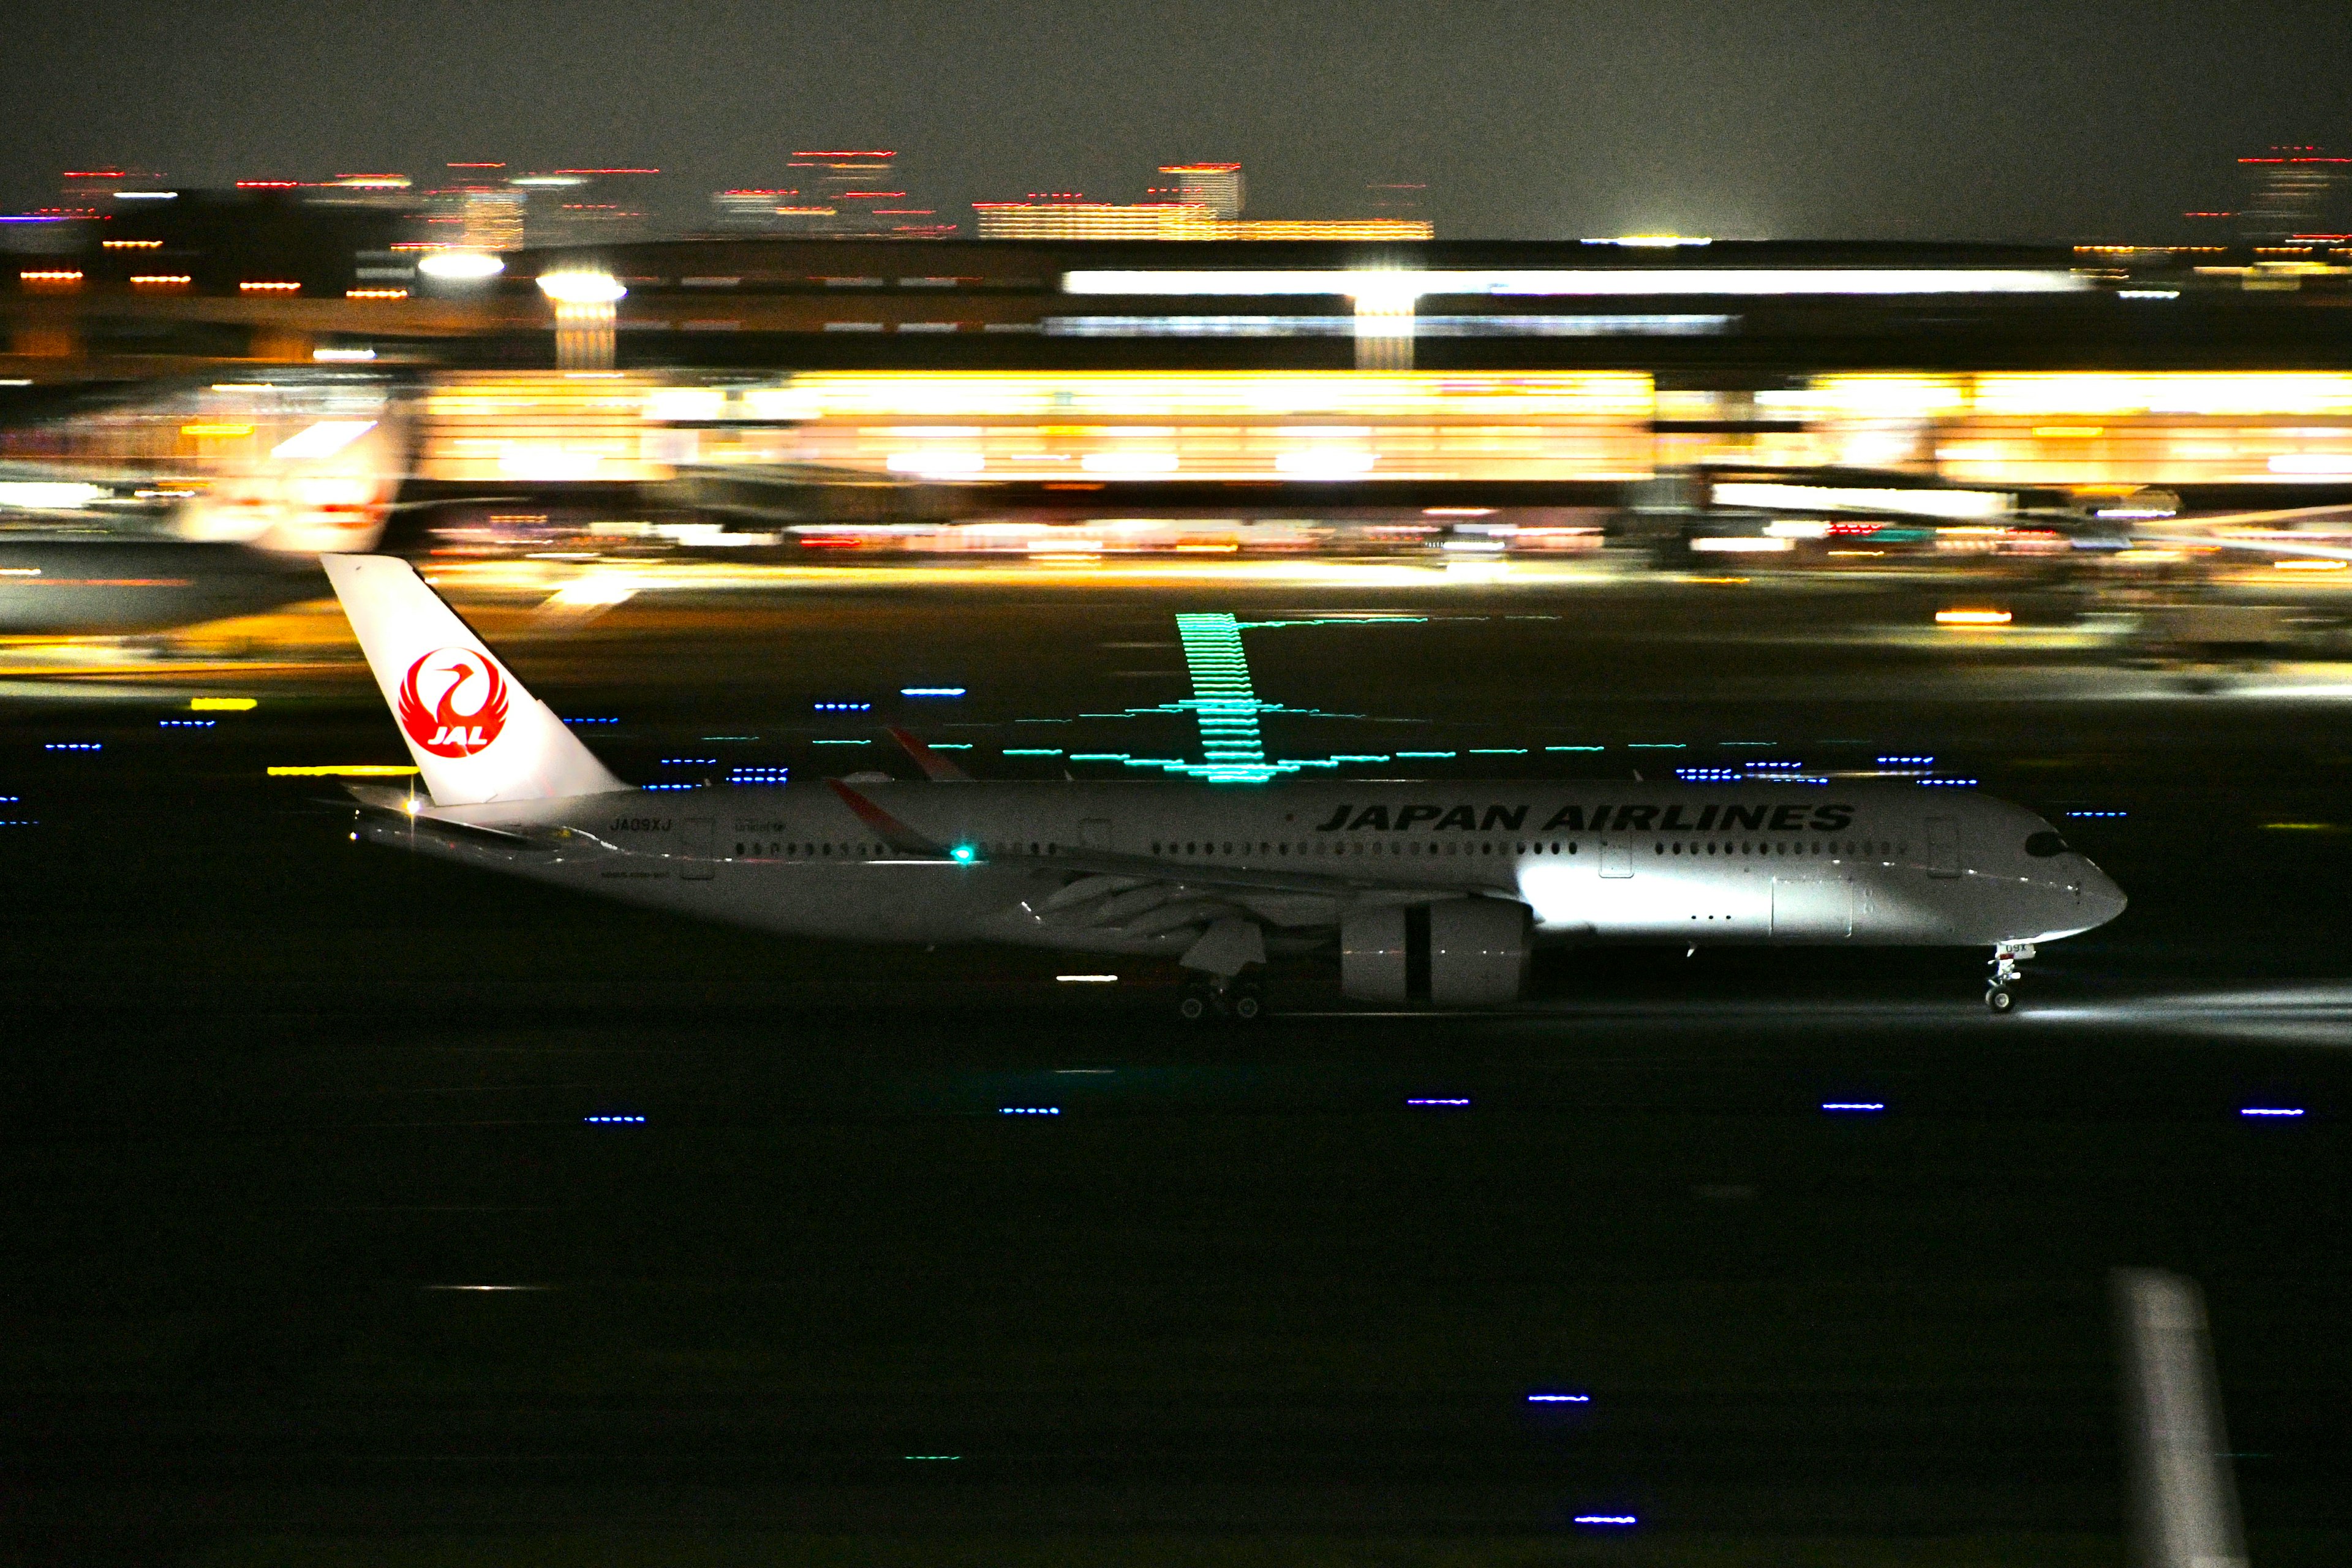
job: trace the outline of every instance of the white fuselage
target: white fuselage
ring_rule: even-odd
[[[1993,946],[2045,942],[2102,925],[2125,907],[2116,886],[2027,810],[1980,795],[1907,786],[1353,781],[1230,787],[1181,784],[876,784],[860,792],[889,816],[951,854],[898,847],[824,785],[626,793],[420,810],[410,821],[369,816],[362,835],[588,891],[775,931],[888,942],[1001,942],[1106,953],[1180,953],[1217,919],[1239,915],[1265,928],[1273,947],[1317,945],[1354,909],[1478,896],[1523,901],[1538,939],[1675,942]],[[464,824],[520,837],[464,833]]]

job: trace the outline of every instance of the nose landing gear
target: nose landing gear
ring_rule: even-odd
[[[2006,1014],[2013,1008],[2016,1001],[2010,988],[2021,978],[2021,964],[2035,956],[2036,949],[2032,943],[1997,943],[1990,962],[1985,1004],[1995,1014]]]

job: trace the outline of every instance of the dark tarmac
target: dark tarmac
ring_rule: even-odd
[[[2205,1285],[2254,1562],[2339,1563],[2352,1542],[2351,957],[2342,938],[2352,853],[2352,690],[2327,667],[2244,672],[2208,694],[2055,637],[1937,640],[1933,584],[1748,585],[1639,579],[1570,585],[859,587],[646,595],[588,624],[534,622],[520,597],[460,599],[521,675],[630,778],[909,769],[871,727],[907,721],[986,775],[1112,772],[1005,750],[1188,755],[1187,689],[1175,611],[1296,621],[1347,610],[1432,618],[1245,632],[1259,695],[1272,755],[1454,751],[1366,774],[1618,776],[1762,755],[1839,767],[1916,752],[2054,817],[2133,897],[2122,921],[2036,959],[2013,1017],[1985,1014],[1979,953],[1599,952],[1547,954],[1526,1010],[1473,1016],[1351,1015],[1315,965],[1279,969],[1274,1022],[1239,1032],[1176,1026],[1170,972],[1124,965],[1120,985],[1055,985],[1051,954],[851,949],[696,926],[350,844],[332,780],[265,778],[266,765],[403,760],[354,649],[247,648],[253,661],[10,668],[0,699],[5,974],[0,1551],[26,1562],[249,1563],[2119,1563],[2125,1503],[2106,1270],[2175,1268]],[[191,714],[190,695],[253,695],[253,711]],[[899,700],[915,684],[965,686],[961,700]]]

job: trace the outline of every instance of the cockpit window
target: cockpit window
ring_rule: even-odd
[[[2024,848],[2030,856],[2042,858],[2051,858],[2068,852],[2069,847],[2056,831],[2043,830],[2032,835],[2025,840]]]

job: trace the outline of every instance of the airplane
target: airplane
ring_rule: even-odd
[[[383,377],[281,372],[268,382],[181,389],[131,404],[5,433],[29,447],[86,447],[82,458],[0,459],[0,636],[127,636],[161,632],[223,617],[256,614],[321,596],[319,554],[374,549],[394,510],[409,457],[405,408]]]
[[[650,794],[616,777],[400,557],[329,554],[322,563],[419,772],[425,796],[380,785],[347,785],[361,808],[352,836],[641,905],[783,933],[889,943],[1001,942],[1079,952],[1171,958],[1186,973],[1180,1016],[1257,1019],[1266,1004],[1256,972],[1271,955],[1337,952],[1343,993],[1360,1003],[1487,1008],[1519,1000],[1536,942],[1958,946],[1991,950],[1987,1005],[2008,1013],[2021,968],[2040,945],[2105,925],[2126,908],[2124,893],[2042,818],[1989,795],[1912,786],[1349,780],[1234,788],[1192,783],[978,782],[910,736],[900,737],[925,779]]]

